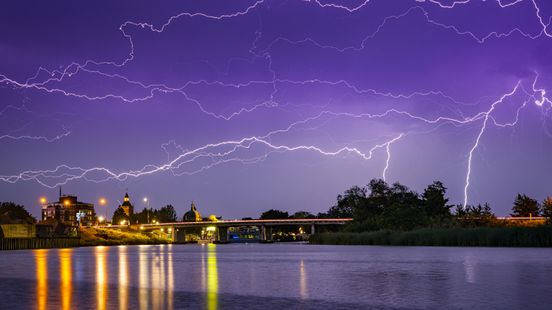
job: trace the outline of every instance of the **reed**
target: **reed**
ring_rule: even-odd
[[[354,245],[383,245],[406,246],[467,246],[474,247],[478,246],[489,247],[552,247],[552,226],[546,225],[533,227],[487,227],[465,228],[427,228],[408,231],[401,231],[385,230],[357,233],[345,232],[325,233],[313,235],[309,238],[310,243],[315,244]]]

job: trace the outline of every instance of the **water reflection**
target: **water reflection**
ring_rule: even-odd
[[[128,287],[129,283],[128,274],[128,265],[127,246],[120,246],[118,256],[119,254],[119,272],[118,276],[119,300],[119,309],[128,309]]]
[[[148,263],[149,259],[148,258],[147,250],[149,246],[144,245],[139,247],[139,309],[148,309],[148,290],[149,284]]]
[[[48,275],[47,266],[48,250],[34,250],[35,258],[36,269],[37,289],[36,288],[37,295],[36,297],[37,301],[37,310],[45,310],[47,307],[48,285],[47,286]]]
[[[475,283],[475,274],[476,260],[474,257],[470,256],[465,256],[464,259],[463,263],[465,271],[465,276],[466,282],[471,283]]]
[[[207,309],[211,310],[218,308],[218,274],[217,261],[216,244],[207,244],[207,286],[206,290],[207,294]]]
[[[172,245],[168,245],[167,260],[167,309],[172,310],[173,308],[173,301],[174,297],[173,295],[174,289],[174,285],[173,256],[173,252]]]
[[[307,273],[305,268],[305,264],[303,259],[301,259],[300,264],[300,273],[299,271],[300,279],[300,297],[303,299],[307,299],[308,297],[307,278]]]
[[[99,246],[95,248],[96,264],[96,291],[97,309],[102,310],[106,309],[106,304],[108,296],[107,287],[107,257],[108,247]]]
[[[66,310],[71,309],[72,285],[72,249],[60,249],[58,253],[59,253],[60,270],[60,281],[61,283],[60,288],[60,292],[62,304],[62,309]]]

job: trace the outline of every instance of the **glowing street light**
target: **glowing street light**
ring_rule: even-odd
[[[127,220],[122,220],[121,222],[120,220],[120,225],[125,225],[126,221]]]
[[[99,224],[100,223],[104,222],[105,218],[102,216],[98,217]]]
[[[143,201],[147,206],[147,221],[148,225],[150,223],[149,218],[149,209],[150,205],[148,197],[144,197],[143,200]]]
[[[107,200],[106,199],[102,197],[102,198],[99,199],[99,204],[102,206],[106,206],[107,202]],[[105,218],[106,220],[108,216],[107,207],[105,209]]]
[[[46,204],[47,203],[47,199],[45,197],[41,197],[40,199],[40,203],[42,204]]]

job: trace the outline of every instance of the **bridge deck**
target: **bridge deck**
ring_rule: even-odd
[[[188,222],[173,222],[167,223],[145,224],[139,225],[145,228],[172,227],[183,227],[212,226],[225,227],[248,226],[272,226],[295,225],[343,225],[353,220],[350,218],[344,218],[342,219],[287,219],[245,220],[232,220],[210,221]],[[127,225],[112,225],[113,228],[122,227],[127,227]]]

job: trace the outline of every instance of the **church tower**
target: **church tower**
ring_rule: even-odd
[[[128,193],[126,193],[124,197],[123,202],[119,207],[122,209],[129,218],[132,218],[133,214],[133,210],[134,208],[130,201],[130,199]]]

